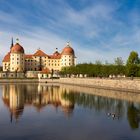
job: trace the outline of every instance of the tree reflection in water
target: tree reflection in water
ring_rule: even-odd
[[[140,109],[137,108],[137,106],[136,108],[132,102],[129,106],[128,104],[127,116],[129,123],[129,124],[132,129],[136,129],[139,128],[140,116]]]
[[[75,105],[86,108],[90,109],[94,109],[97,113],[98,112],[104,111],[106,114],[111,113],[115,113],[118,117],[119,115],[119,120],[120,120],[127,114],[128,121],[132,129],[136,129],[139,127],[140,115],[140,105],[130,102],[113,98],[108,97],[98,96],[93,94],[89,94],[81,92],[77,92],[70,88],[69,89],[64,86],[63,87],[59,86],[33,85],[28,85],[17,84],[13,85],[3,85],[3,95],[2,97],[3,101],[8,108],[10,113],[11,123],[13,119],[13,116],[17,121],[21,115],[22,115],[24,110],[24,106],[27,105],[34,106],[37,111],[41,112],[43,108],[44,108],[48,105],[53,105],[55,108],[60,107],[66,116],[72,117],[71,116]]]

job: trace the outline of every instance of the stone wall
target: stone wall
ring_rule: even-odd
[[[66,84],[82,86],[91,87],[102,88],[109,89],[113,89],[127,91],[140,92],[140,80],[136,79],[135,80],[127,79],[107,79],[91,78],[61,78],[59,79],[41,79],[40,82],[49,83],[57,83]]]
[[[0,79],[0,83],[24,83],[22,84],[27,83],[34,83],[32,84],[37,83],[40,81],[37,79],[27,79],[23,78],[19,79],[12,79],[8,78],[10,79]]]
[[[115,88],[119,90],[135,90],[140,91],[140,80],[136,80],[122,79],[106,79],[90,78],[61,78],[60,81],[60,83],[70,84],[77,85],[85,86],[94,87],[100,87],[113,89]]]

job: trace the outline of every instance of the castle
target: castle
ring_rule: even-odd
[[[3,68],[3,72],[0,77],[7,77],[7,73],[9,73],[9,77],[15,77],[14,74],[15,72],[17,76],[17,73],[29,73],[30,71],[30,75],[33,75],[33,73],[41,72],[44,73],[50,73],[53,71],[54,73],[58,73],[62,68],[63,67],[71,66],[75,65],[76,62],[75,61],[76,59],[75,54],[73,49],[68,42],[66,46],[65,46],[61,53],[57,51],[59,50],[56,48],[55,52],[51,55],[49,55],[44,52],[40,49],[39,49],[33,54],[25,54],[25,52],[24,48],[20,45],[18,39],[17,41],[14,45],[13,40],[13,38],[10,49],[10,50],[5,56],[2,62]],[[12,72],[12,76],[11,74]]]

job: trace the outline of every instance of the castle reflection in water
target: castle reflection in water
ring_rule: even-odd
[[[122,92],[110,91],[110,90],[105,92],[104,90],[98,89],[92,89],[92,91],[90,91],[91,89],[79,87],[74,88],[74,87],[58,85],[58,86],[49,85],[27,84],[14,84],[10,85],[10,84],[1,85],[2,89],[2,99],[5,105],[8,109],[10,113],[11,123],[14,117],[14,119],[18,120],[23,113],[25,105],[26,106],[33,106],[37,111],[41,112],[43,108],[49,105],[53,106],[56,108],[60,108],[66,117],[71,117],[75,107],[76,106],[84,108],[92,109],[96,112],[105,112],[107,116],[111,113],[115,113],[119,120],[122,119],[126,118],[127,119],[129,124],[132,129],[136,129],[139,128],[140,118],[140,100],[139,94],[134,95],[134,93],[129,95],[128,93]],[[87,92],[91,92],[91,94],[89,93]],[[133,94],[133,99],[132,97]]]
[[[61,88],[58,86],[49,86],[31,85],[23,85],[19,84],[17,85],[5,85],[4,84],[2,92],[3,90],[2,98],[4,103],[8,108],[10,112],[11,116],[11,123],[13,118],[14,117],[17,121],[22,114],[24,110],[24,106],[26,105],[30,105],[35,107],[37,111],[41,111],[41,109],[47,105],[51,104],[52,105],[56,108],[59,107],[61,107],[65,115],[69,116],[72,112],[74,108],[74,103],[69,100],[70,99],[65,99],[63,96],[66,92],[69,93],[69,91],[63,88]]]

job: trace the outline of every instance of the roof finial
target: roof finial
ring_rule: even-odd
[[[13,43],[13,36],[11,40],[11,45],[10,50],[12,48],[14,44]]]
[[[70,43],[68,40],[67,45],[67,46],[71,44]]]
[[[17,38],[16,41],[16,43],[19,43],[19,38]]]

